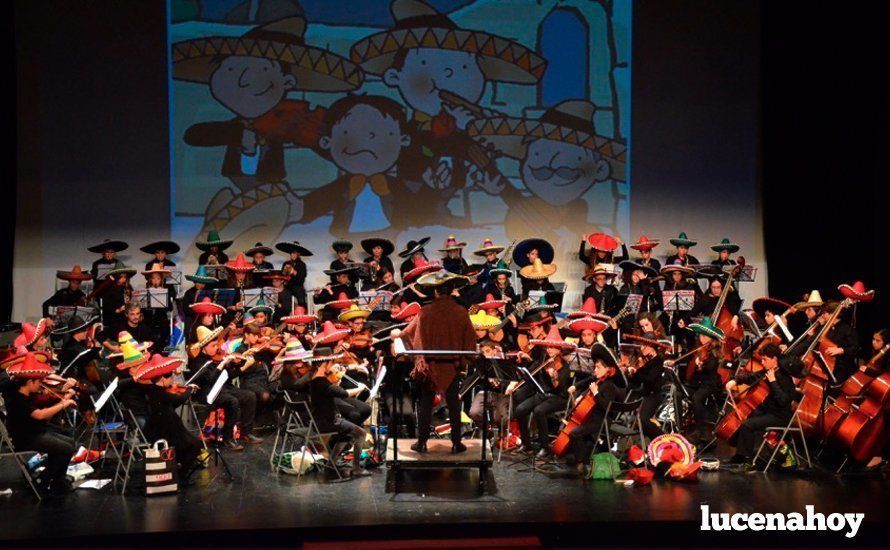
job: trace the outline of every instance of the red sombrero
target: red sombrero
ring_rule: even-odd
[[[874,290],[866,290],[865,284],[860,281],[855,281],[853,285],[843,284],[839,285],[838,289],[843,296],[857,302],[869,302],[873,300],[875,292]]]
[[[591,297],[587,297],[585,300],[580,310],[578,311],[572,312],[567,315],[567,318],[574,319],[594,315],[598,313],[595,300]]]
[[[402,306],[400,310],[396,313],[391,316],[393,320],[398,321],[402,321],[407,320],[415,316],[421,312],[421,305],[417,302],[412,302],[408,304],[403,306]]]
[[[494,294],[488,293],[483,301],[470,307],[470,314],[480,310],[490,311],[491,310],[499,310],[506,306],[506,300],[499,300],[495,299]]]
[[[316,346],[330,344],[337,342],[345,338],[350,333],[350,329],[339,329],[330,321],[326,321],[322,327],[322,331],[316,333],[313,340]]]
[[[244,254],[239,252],[235,259],[230,261],[225,264],[225,267],[230,270],[236,272],[241,272],[245,273],[251,271],[255,269],[255,265],[246,261]]]
[[[22,360],[11,366],[6,370],[10,377],[20,379],[42,379],[54,372],[53,368],[36,354],[28,352],[24,356]]]
[[[57,271],[57,278],[69,281],[73,280],[84,281],[92,279],[92,274],[83,271],[80,265],[74,265],[71,271]]]
[[[598,250],[609,252],[613,251],[619,247],[617,240],[613,237],[604,233],[595,233],[588,236],[587,241],[590,245],[592,247]]]
[[[659,245],[660,241],[656,239],[650,239],[645,235],[641,235],[637,242],[629,246],[631,248],[639,251],[650,250]]]
[[[284,317],[281,320],[282,322],[293,325],[300,324],[307,324],[317,320],[315,316],[308,314],[303,306],[296,306],[290,316]]]
[[[658,349],[665,349],[671,347],[665,343],[658,340],[651,333],[643,336],[635,335],[623,335],[623,339],[624,341],[641,345],[647,346]]]
[[[337,299],[332,301],[325,304],[325,307],[329,307],[333,309],[348,309],[352,304],[357,303],[357,299],[350,299],[345,292],[340,292]]]
[[[173,372],[184,362],[174,357],[165,357],[159,354],[154,354],[149,361],[137,368],[133,376],[133,380],[155,380]]]
[[[188,307],[198,314],[204,314],[221,315],[226,313],[226,308],[213,302],[210,297],[205,296],[200,302],[192,304]]]
[[[529,344],[533,346],[537,346],[553,348],[558,348],[564,350],[573,350],[577,348],[576,344],[565,341],[560,334],[556,326],[552,326],[545,339],[530,339]]]
[[[423,274],[441,270],[442,268],[441,264],[434,262],[428,262],[422,259],[414,263],[415,267],[403,275],[403,282],[407,284]]]
[[[43,318],[38,321],[36,325],[29,323],[23,323],[21,328],[22,332],[15,340],[14,344],[18,347],[21,346],[28,347],[32,345],[44,335],[45,335],[47,327],[47,320]]]
[[[0,364],[0,370],[6,370],[11,367],[24,361],[28,355],[33,355],[39,361],[45,363],[49,363],[49,356],[46,352],[40,351],[35,351],[31,352],[24,347],[18,346],[15,350],[13,354],[6,357]]]
[[[591,330],[598,334],[608,328],[609,326],[608,322],[594,316],[590,315],[582,317],[574,318],[566,324],[564,328],[568,329],[574,333],[579,334],[585,330]]]

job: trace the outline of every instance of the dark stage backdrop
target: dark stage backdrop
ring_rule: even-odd
[[[175,45],[214,36],[239,36],[264,22],[302,11],[308,20],[305,43],[360,64],[368,70],[359,92],[385,95],[410,107],[406,91],[366,62],[388,37],[364,50],[362,40],[393,27],[387,2],[346,2],[339,13],[327,2],[172,1],[169,14],[161,2],[17,2],[15,15],[18,132],[17,201],[14,268],[15,320],[35,317],[41,301],[52,292],[54,270],[92,261],[85,247],[108,237],[131,242],[124,260],[138,266],[146,261],[137,248],[152,239],[176,238],[186,251],[177,259],[185,270],[194,268],[190,242],[212,226],[244,245],[286,237],[316,243],[316,270],[331,259],[326,245],[336,236],[360,237],[367,229],[321,216],[308,226],[292,200],[278,200],[259,222],[244,213],[254,203],[234,200],[252,182],[233,177],[224,165],[225,138],[206,133],[202,142],[221,141],[210,148],[186,140],[186,131],[194,125],[233,117],[225,92],[212,95],[204,68],[188,64],[188,59],[222,60]],[[753,298],[765,291],[767,278],[761,231],[758,151],[760,28],[759,2],[636,2],[441,0],[430,4],[479,38],[482,30],[507,38],[548,61],[548,70],[526,83],[483,66],[486,83],[479,102],[533,127],[546,110],[564,99],[581,99],[597,103],[596,130],[601,137],[629,147],[629,153],[596,173],[592,187],[579,186],[581,208],[568,217],[561,208],[567,197],[523,174],[522,163],[529,150],[520,143],[516,159],[505,154],[497,162],[522,204],[511,203],[503,193],[468,190],[444,202],[421,202],[431,223],[422,230],[401,229],[391,235],[401,247],[410,237],[432,236],[434,249],[457,224],[457,236],[473,249],[488,235],[499,241],[542,234],[557,244],[560,272],[553,278],[570,282],[569,307],[576,307],[582,266],[573,257],[580,234],[602,228],[632,242],[642,233],[666,242],[656,251],[661,257],[670,252],[667,240],[682,230],[701,243],[692,252],[705,262],[715,257],[708,247],[725,236],[740,244],[747,259],[759,267],[758,282],[743,288],[743,297]],[[341,171],[321,154],[286,147],[284,154],[289,193],[298,198],[336,178]],[[318,83],[315,91],[295,90],[287,98],[327,107],[348,90]],[[215,215],[221,205],[233,205],[239,228]],[[319,70],[317,53],[311,54],[314,72],[340,76],[327,60]],[[242,171],[251,162],[235,155],[235,168]],[[448,36],[428,36],[427,40],[449,44]],[[294,73],[298,84],[311,81],[310,75]],[[393,225],[389,211],[375,221]],[[512,65],[529,64],[518,55]],[[509,131],[519,134],[512,119]]]

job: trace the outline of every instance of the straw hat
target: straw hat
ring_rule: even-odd
[[[166,278],[172,274],[172,270],[166,269],[165,265],[159,262],[151,263],[151,268],[147,270],[142,271],[142,274],[148,279],[152,274],[157,273],[162,275]]]
[[[125,343],[140,352],[145,352],[153,345],[152,342],[137,342],[130,332],[125,330],[118,333],[118,345],[123,349]],[[118,351],[106,355],[107,358],[111,359],[115,359],[123,356],[123,351]]]
[[[473,252],[476,256],[484,256],[490,252],[499,253],[505,249],[505,246],[495,245],[491,238],[486,238],[478,249]]]
[[[145,363],[148,358],[146,353],[138,349],[133,342],[125,342],[120,345],[120,354],[123,360],[118,364],[116,365],[118,369],[125,370],[141,366]]]
[[[682,264],[679,259],[675,263],[663,266],[660,272],[663,275],[669,274],[676,271],[682,273],[687,276],[694,274],[695,270]]]
[[[137,269],[125,265],[119,262],[119,267],[115,267],[115,268],[106,272],[105,277],[108,278],[113,278],[119,275],[124,275],[131,276],[137,274]]]
[[[457,241],[455,235],[451,234],[445,241],[442,248],[438,250],[441,252],[447,252],[453,250],[460,250],[466,247],[467,243]]]
[[[475,330],[487,330],[500,324],[501,320],[497,317],[489,314],[484,310],[478,310],[477,312],[469,315],[470,320]]]
[[[599,275],[604,275],[608,278],[613,278],[617,276],[614,264],[606,263],[599,263],[594,267],[586,270],[585,274],[582,278],[582,280],[587,281],[591,280]]]
[[[536,258],[533,263],[524,267],[519,270],[519,275],[524,278],[534,280],[538,280],[547,278],[554,274],[557,270],[556,264],[544,264],[540,258]]]
[[[815,308],[821,308],[824,304],[824,302],[819,291],[818,290],[814,290],[807,295],[806,295],[805,299],[796,303],[793,307],[798,310],[803,310],[810,307]]]
[[[223,327],[217,327],[212,330],[205,326],[199,326],[196,331],[197,340],[192,346],[193,349],[203,349],[208,344],[219,336],[223,332]]]
[[[57,271],[56,275],[58,279],[71,281],[72,280],[84,281],[92,279],[92,274],[83,271],[80,265],[74,265],[70,271]]]
[[[358,318],[363,318],[367,319],[371,314],[371,310],[353,303],[349,308],[341,312],[338,316],[338,321],[345,322]]]
[[[441,268],[440,270],[426,274],[418,278],[417,282],[420,286],[429,287],[436,287],[448,284],[453,284],[456,289],[464,286],[469,283],[469,278],[465,276],[455,274]]]

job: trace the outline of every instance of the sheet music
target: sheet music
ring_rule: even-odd
[[[666,290],[662,291],[664,311],[690,311],[693,309],[695,300],[695,290]]]
[[[394,351],[395,355],[405,354],[407,350],[401,338],[392,339]]]
[[[370,291],[364,291],[360,292],[360,296],[359,305],[364,306],[369,306],[371,302],[377,299],[379,300],[372,310],[377,311],[388,311],[394,293],[383,290],[372,290]]]
[[[378,393],[387,372],[387,367],[384,365],[382,365],[378,372],[378,374],[374,384],[370,392],[370,399],[374,399]]]
[[[224,369],[219,376],[208,394],[206,400],[208,405],[212,405],[215,401],[223,386],[229,378],[228,371]]]
[[[98,399],[94,401],[94,408],[96,413],[98,414],[112,395],[117,388],[119,383],[119,378],[115,377]]]
[[[625,303],[624,307],[630,311],[633,316],[639,313],[643,300],[643,296],[640,294],[628,294]]]

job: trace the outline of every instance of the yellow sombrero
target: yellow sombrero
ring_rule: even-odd
[[[371,310],[353,303],[348,308],[338,315],[338,321],[342,322],[346,322],[356,318],[368,318],[371,314]]]
[[[535,84],[545,72],[547,62],[533,51],[517,42],[482,31],[460,29],[451,19],[420,0],[394,0],[390,6],[395,24],[393,28],[373,34],[355,43],[350,50],[350,59],[370,74],[381,75],[391,67],[398,51],[415,48],[431,48],[476,53],[480,69],[487,80],[525,84]]]
[[[264,58],[285,63],[289,66],[289,71],[296,79],[296,89],[307,91],[348,91],[360,87],[364,79],[362,69],[347,59],[327,50],[305,44],[304,39],[306,21],[303,17],[294,16],[285,18],[256,27],[239,37],[212,36],[188,40],[172,44],[173,75],[175,79],[206,84],[218,66],[220,58],[233,55]]]
[[[591,102],[584,100],[567,100],[550,108],[538,119],[511,117],[496,117],[473,120],[467,127],[467,135],[492,145],[505,155],[515,159],[525,158],[527,140],[542,138],[573,144],[599,153],[609,163],[611,171],[609,178],[618,181],[626,181],[627,144],[596,134],[595,122],[596,106]]]
[[[469,317],[472,325],[475,330],[487,330],[498,325],[501,321],[497,316],[490,315],[483,310],[480,310],[474,314],[470,314]]]

